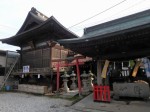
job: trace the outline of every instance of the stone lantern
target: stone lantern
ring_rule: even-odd
[[[69,76],[70,77],[67,73],[68,72],[64,72],[64,75],[60,76],[63,78],[64,90],[65,92],[69,92],[69,89],[67,84],[68,80]]]
[[[83,86],[82,93],[84,95],[88,94],[89,90],[87,83],[88,79],[88,74],[86,74],[86,71],[83,71],[83,74],[81,74]]]
[[[75,88],[76,90],[77,86],[75,82],[76,78],[76,75],[73,70],[71,75],[70,75],[72,82],[71,86],[70,84],[70,89],[74,90]]]
[[[93,91],[93,83],[92,82],[94,78],[93,77],[94,75],[91,71],[91,69],[88,74],[88,82],[87,83],[90,91]]]

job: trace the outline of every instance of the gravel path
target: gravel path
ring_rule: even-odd
[[[67,106],[70,102],[71,101],[61,99],[51,98],[43,96],[37,96],[29,94],[21,93],[13,93],[9,92],[7,93],[0,93],[0,112],[77,112],[77,110],[74,110],[69,107],[65,107],[66,104]]]

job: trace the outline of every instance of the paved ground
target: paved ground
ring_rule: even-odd
[[[29,94],[21,93],[5,92],[7,93],[0,93],[0,112],[77,112],[77,110],[72,109],[69,107],[65,107],[71,103],[70,101],[61,99],[45,97],[46,96],[37,96]]]
[[[122,101],[116,101],[112,100],[111,103],[95,102],[93,102],[93,94],[90,94],[90,95],[80,101],[72,106],[70,107],[79,111],[90,112],[150,112],[150,101],[133,101],[129,102],[129,104],[126,103],[128,102]]]
[[[150,101],[147,102],[143,101],[131,101],[128,106],[127,103],[124,101],[112,101],[111,103],[93,102],[92,94],[91,94],[77,103],[73,105],[68,107],[72,102],[67,100],[59,99],[55,98],[51,98],[43,96],[36,96],[31,94],[19,93],[8,92],[4,93],[0,93],[0,112],[150,112]]]

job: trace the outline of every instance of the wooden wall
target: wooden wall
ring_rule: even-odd
[[[49,68],[54,67],[57,62],[52,62],[52,60],[57,59],[64,59],[66,58],[68,54],[68,50],[63,48],[63,47],[58,44],[57,44],[53,46],[50,46],[46,43],[48,42],[42,42],[36,43],[36,44],[31,46],[32,41],[30,44],[27,44],[22,47],[22,66],[24,66],[29,65],[31,69],[32,68],[47,68],[47,67]]]
[[[50,48],[44,48],[36,50],[35,50],[23,52],[22,55],[22,64],[23,66],[28,65],[30,65],[31,68],[39,68],[50,67],[50,58],[51,60]]]

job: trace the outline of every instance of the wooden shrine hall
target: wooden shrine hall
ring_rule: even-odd
[[[66,49],[62,46],[59,45],[56,41],[60,39],[65,39],[78,38],[78,36],[73,33],[66,28],[60,23],[52,16],[49,18],[34,8],[32,8],[29,12],[21,28],[20,29],[17,33],[17,34],[9,38],[3,39],[1,39],[2,43],[6,43],[11,45],[18,46],[22,49],[18,51],[20,54],[20,58],[18,63],[19,65],[15,67],[11,74],[15,76],[20,76],[20,78],[23,73],[24,75],[21,82],[22,83],[26,83],[33,82],[42,85],[48,85],[52,82],[49,81],[54,79],[49,78],[52,76],[49,74],[53,74],[52,72],[56,73],[56,69],[55,66],[57,62],[54,62],[51,60],[64,59],[70,54],[70,50]],[[63,72],[65,68],[64,67],[60,67],[60,72]],[[24,71],[22,67],[30,69]],[[53,81],[53,82],[56,88],[56,80]],[[41,79],[37,79],[38,75],[40,75]],[[33,77],[32,78],[31,82],[29,77]],[[55,74],[52,78],[56,78]],[[38,80],[39,81],[34,81],[36,80]],[[47,79],[45,78],[48,77]]]
[[[47,67],[48,69],[48,70],[53,67],[53,64],[51,62],[52,59],[58,59],[67,57],[68,51],[69,50],[65,49],[57,43],[56,44],[56,40],[61,39],[67,39],[74,38],[78,38],[78,36],[74,34],[70,31],[68,30],[62,25],[52,16],[49,18],[45,16],[45,15],[38,11],[34,8],[32,8],[30,12],[28,14],[22,26],[15,36],[9,37],[11,38],[2,39],[1,41],[4,43],[10,44],[11,45],[18,46],[22,49],[19,51],[21,55],[20,63],[21,65],[20,66],[22,69],[22,66],[29,65],[31,69],[37,68],[41,68],[41,73],[45,73],[43,72],[45,69],[45,72]],[[32,71],[35,72],[36,74],[36,71]]]
[[[121,61],[128,60],[145,57],[149,57],[150,53],[150,10],[146,10],[146,11],[141,12],[121,18],[104,23],[90,27],[84,29],[84,35],[80,38],[68,39],[64,39],[57,41],[66,48],[68,48],[73,51],[81,54],[87,56],[91,57],[96,60],[97,60],[97,83],[101,85],[101,77],[99,76],[102,72],[101,68],[101,61],[103,60],[116,61]]]

